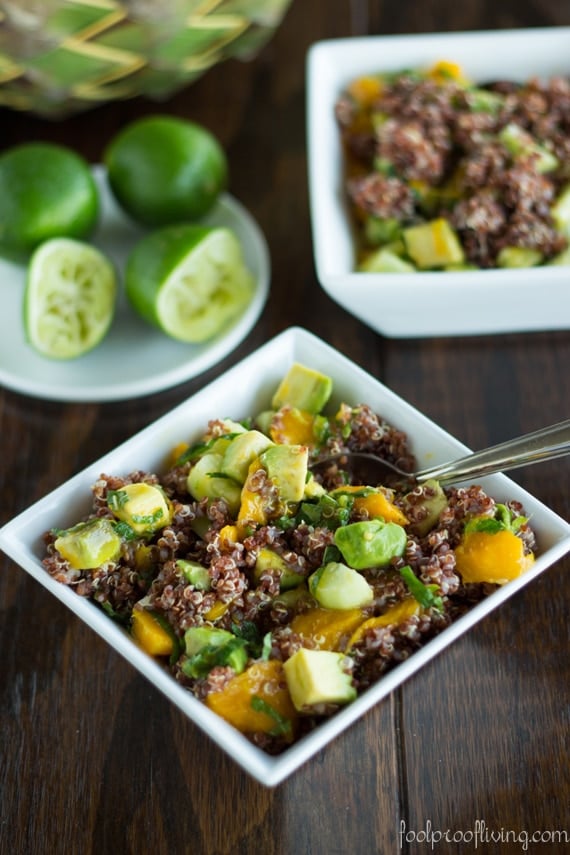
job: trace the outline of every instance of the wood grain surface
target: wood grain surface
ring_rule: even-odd
[[[570,561],[562,560],[432,662],[277,788],[271,791],[254,782],[106,644],[6,557],[1,555],[0,584],[0,855],[258,855],[380,855],[475,852],[467,834],[478,821],[504,837],[478,844],[477,852],[558,854],[570,849],[557,841],[524,845],[524,832],[570,829],[570,688],[569,641]],[[567,417],[570,398],[570,332],[451,339],[387,341],[334,304],[318,285],[313,264],[308,202],[305,124],[305,63],[308,46],[318,39],[343,36],[570,24],[570,6],[557,1],[405,0],[396,3],[340,0],[295,0],[273,39],[252,62],[228,61],[163,104],[140,99],[107,105],[58,123],[0,109],[0,151],[25,140],[46,139],[70,145],[96,163],[109,139],[127,120],[160,110],[204,123],[219,137],[229,156],[232,191],[261,223],[270,247],[273,271],[270,299],[256,328],[232,355],[198,378],[161,393],[119,404],[82,404],[47,402],[0,389],[0,522],[4,522],[189,395],[285,327],[300,324],[329,342],[471,447],[480,447]],[[570,464],[564,460],[519,470],[512,477],[566,519],[570,517]],[[427,828],[464,836],[463,842],[430,842],[421,836]]]

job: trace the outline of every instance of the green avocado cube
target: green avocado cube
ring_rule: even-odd
[[[461,264],[464,260],[464,253],[457,234],[448,221],[443,218],[439,218],[422,224],[405,229],[403,233],[408,255],[421,270],[442,268],[454,264]]]
[[[511,247],[504,247],[499,253],[497,257],[497,266],[500,268],[525,268],[539,265],[543,259],[542,253],[535,249],[527,247],[519,247],[513,246]]]
[[[284,663],[284,671],[288,689],[295,707],[299,711],[305,711],[318,704],[336,703],[341,704],[350,702],[356,698],[357,692],[352,683],[352,677],[345,669],[346,658],[343,654],[332,651],[301,648]]]
[[[264,451],[273,444],[270,438],[258,430],[250,430],[240,434],[232,439],[225,451],[222,463],[222,471],[236,481],[242,484],[245,482],[250,464]]]
[[[550,212],[557,230],[567,237],[570,237],[570,185],[566,185],[558,196],[551,208]]]
[[[272,399],[272,407],[276,410],[287,404],[309,413],[315,414],[320,412],[328,401],[332,391],[332,379],[318,371],[298,363],[294,363],[280,384]]]
[[[198,590],[203,591],[207,591],[211,589],[211,578],[207,568],[198,562],[181,559],[176,560],[176,568],[182,575],[185,581],[192,585]]]
[[[530,134],[520,126],[513,122],[505,126],[499,134],[499,139],[515,159],[518,155],[525,157],[533,155],[536,159],[535,163],[536,169],[539,173],[548,173],[558,168],[559,162],[554,153],[540,143]]]
[[[408,514],[407,507],[410,507],[409,516],[413,521],[410,525],[411,530],[423,537],[435,526],[441,513],[448,506],[448,500],[443,488],[436,479],[428,479],[422,486],[422,496],[419,500],[416,490],[409,493],[404,497],[404,513]]]
[[[172,512],[170,504],[166,496],[160,487],[144,482],[125,484],[117,490],[109,490],[107,494],[107,505],[116,518],[126,523],[138,534],[146,536],[169,524],[172,517]]]
[[[274,444],[260,455],[260,460],[267,473],[269,479],[276,487],[282,501],[295,503],[301,501],[304,496],[308,470],[308,448],[300,445],[286,445]]]
[[[310,591],[320,605],[325,608],[336,609],[350,609],[362,607],[372,602],[374,597],[373,589],[359,572],[341,563],[335,562],[330,562],[310,576],[308,582]]]
[[[276,573],[279,577],[280,592],[297,587],[304,582],[304,576],[294,571],[287,563],[280,554],[268,547],[262,547],[256,558],[253,575],[256,583],[258,583],[263,573],[269,571]]]
[[[186,630],[184,637],[185,651],[188,656],[193,656],[206,647],[221,647],[234,638],[233,634],[229,631],[214,627],[206,626],[193,626]]]
[[[416,269],[413,264],[400,257],[394,252],[387,248],[383,248],[369,254],[358,266],[358,272],[381,273],[413,273]]]
[[[62,533],[55,541],[55,548],[73,569],[80,570],[94,569],[112,561],[116,561],[120,555],[121,549],[121,539],[110,520],[105,518],[97,518],[77,525]]]
[[[336,545],[348,565],[357,570],[386,565],[390,562],[392,558],[401,556],[404,552],[407,541],[407,534],[403,527],[395,523],[385,522],[378,518],[349,524],[337,529],[334,537]]]
[[[198,501],[205,499],[221,499],[225,500],[231,513],[237,514],[241,500],[241,485],[223,471],[223,465],[224,455],[210,452],[200,457],[190,470],[187,480],[187,488],[192,497]]]

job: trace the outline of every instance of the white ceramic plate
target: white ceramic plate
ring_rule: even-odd
[[[334,114],[335,100],[347,84],[359,74],[428,66],[440,58],[459,62],[470,79],[481,82],[502,78],[523,81],[533,76],[570,75],[570,27],[560,28],[338,39],[316,43],[309,51],[307,64],[309,185],[316,274],[324,290],[340,305],[379,332],[392,337],[451,336],[570,328],[570,267],[542,267],[533,269],[476,271],[452,273],[375,274],[355,272],[355,247],[343,184],[343,153]]]
[[[79,359],[63,362],[47,359],[36,353],[25,340],[22,318],[22,300],[26,273],[25,268],[0,259],[0,280],[2,291],[2,311],[0,315],[0,385],[35,397],[65,401],[110,401],[138,397],[172,387],[201,373],[220,361],[243,341],[255,324],[265,304],[269,291],[270,269],[269,251],[263,234],[247,210],[232,196],[225,193],[203,223],[232,228],[242,245],[246,262],[254,277],[256,285],[253,299],[243,314],[221,334],[199,345],[191,345],[173,340],[138,317],[129,306],[123,292],[119,297],[116,315],[109,333],[100,346]],[[114,261],[120,275],[131,249],[144,232],[131,222],[119,208],[108,187],[104,168],[99,166],[93,169],[101,195],[101,221],[92,241]]]
[[[294,360],[328,373],[334,380],[333,407],[343,400],[351,404],[367,403],[410,436],[420,466],[444,461],[466,452],[464,446],[334,349],[302,329],[292,328],[277,336],[212,383],[30,507],[0,530],[0,548],[119,652],[252,776],[268,787],[279,783],[439,652],[570,550],[570,526],[536,499],[501,474],[481,480],[485,488],[500,501],[512,498],[521,500],[532,519],[538,542],[538,556],[530,571],[501,588],[392,671],[351,704],[278,757],[269,756],[203,705],[133,643],[129,636],[92,604],[50,577],[42,566],[44,532],[52,527],[66,528],[90,508],[91,486],[101,472],[126,474],[135,469],[160,472],[166,453],[181,440],[196,440],[203,432],[207,420],[221,414],[238,420],[266,408],[276,387]]]

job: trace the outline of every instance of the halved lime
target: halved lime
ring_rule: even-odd
[[[87,162],[73,151],[63,146],[42,142],[23,143],[6,151],[0,157],[0,252],[10,255],[27,255],[43,241],[57,237],[69,237],[80,239],[87,238],[96,224],[99,212],[99,199],[96,185]]]
[[[144,318],[172,337],[185,342],[196,343],[212,338],[243,312],[253,296],[254,284],[253,278],[244,261],[241,245],[233,232],[229,228],[182,224],[162,228],[146,236],[135,246],[127,262],[125,281],[127,297],[135,310]]]
[[[117,287],[116,275],[113,265],[98,249],[83,242],[65,238],[55,238],[42,244],[33,254],[29,264],[24,299],[24,325],[27,338],[31,345],[43,355],[56,359],[73,359],[94,348],[107,333],[114,315]]]
[[[138,222],[152,228],[180,222],[197,220],[209,211],[226,185],[228,169],[226,155],[218,141],[207,129],[193,122],[169,115],[151,115],[130,123],[113,138],[103,154],[111,190],[124,211]]]

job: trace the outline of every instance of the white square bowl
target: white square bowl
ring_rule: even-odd
[[[555,266],[524,269],[451,272],[424,272],[407,274],[355,272],[355,245],[343,180],[343,153],[334,111],[335,101],[349,82],[360,75],[428,66],[441,59],[459,62],[467,76],[477,82],[504,79],[524,81],[534,76],[570,75],[570,27],[401,36],[358,37],[317,42],[310,48],[307,59],[308,98],[307,109],[309,188],[315,264],[318,280],[330,297],[369,326],[388,337],[454,336],[570,328],[570,267]]]
[[[185,690],[164,668],[139,649],[126,632],[108,618],[98,607],[51,578],[42,566],[44,532],[53,527],[68,527],[90,508],[91,486],[102,472],[121,475],[136,469],[161,472],[166,455],[178,442],[198,439],[209,419],[221,416],[240,419],[268,407],[272,393],[294,360],[328,373],[334,380],[334,402],[366,403],[409,435],[420,466],[444,461],[465,453],[465,447],[341,354],[303,329],[293,327],[274,338],[221,377],[54,490],[0,529],[0,548],[121,654],[254,778],[268,787],[278,784],[445,647],[570,550],[570,526],[541,503],[501,474],[480,481],[498,500],[519,499],[532,518],[538,541],[538,557],[531,570],[484,600],[324,724],[276,757],[267,755]]]

